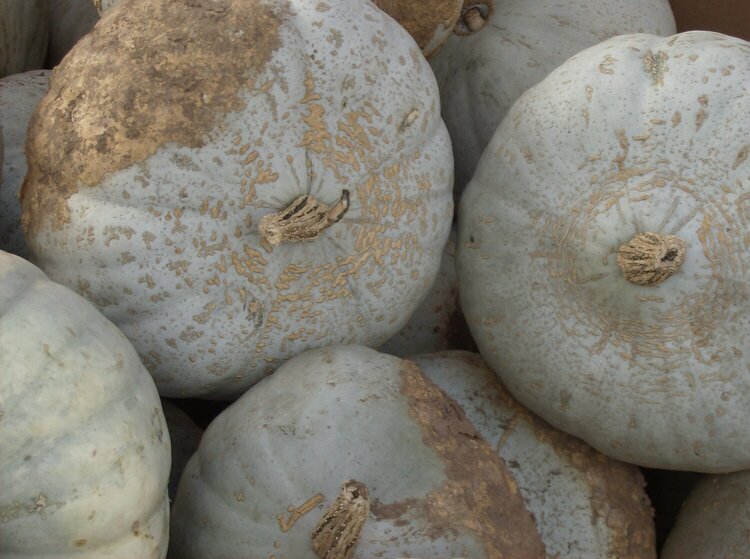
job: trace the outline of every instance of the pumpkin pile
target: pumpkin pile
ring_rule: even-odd
[[[677,33],[668,1],[553,0],[49,0],[0,0],[0,500],[0,556],[17,558],[260,559],[470,558],[653,559],[665,538],[664,557],[750,556],[747,473],[750,468],[750,344],[745,325],[750,297],[750,141],[750,42],[706,30]],[[646,484],[649,468],[714,474],[697,484],[669,534],[657,532]]]

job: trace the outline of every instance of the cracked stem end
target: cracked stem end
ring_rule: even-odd
[[[316,239],[320,234],[324,230],[340,220],[348,210],[350,197],[348,190],[343,190],[340,198],[333,206],[329,206],[309,195],[302,195],[297,198],[285,209],[275,213],[264,216],[258,226],[263,247],[270,253],[274,245],[275,246],[285,242],[296,242]]]
[[[646,232],[637,235],[627,243],[623,244],[619,249],[617,261],[620,268],[628,281],[634,284],[642,286],[654,286],[664,281],[676,272],[684,260],[686,252],[686,246],[683,240],[675,236]]]
[[[370,507],[369,496],[367,488],[364,484],[355,480],[348,480],[342,484],[340,493],[317,524],[311,535],[313,548],[320,559],[348,559],[352,556],[361,531],[369,513]]]

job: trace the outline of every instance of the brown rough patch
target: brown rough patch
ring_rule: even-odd
[[[383,519],[396,520],[401,518],[406,512],[417,504],[417,499],[412,498],[403,501],[385,504],[376,499],[371,503],[371,513],[379,520]]]
[[[446,39],[448,38],[460,15],[463,0],[373,0],[378,7],[389,15],[405,28],[415,40],[426,57],[436,52],[437,48],[426,51],[425,49],[433,39],[436,33],[442,29],[447,30]]]
[[[417,506],[418,513],[428,522],[428,536],[438,538],[471,531],[483,545],[488,559],[523,557],[529,559],[545,557],[543,544],[532,515],[526,508],[516,483],[506,465],[468,420],[461,407],[421,373],[416,364],[405,360],[401,372],[402,385],[401,391],[409,401],[410,415],[420,426],[424,442],[438,454],[444,463],[447,481],[442,487],[429,493]]]
[[[666,63],[669,57],[666,52],[660,51],[654,54],[652,51],[648,51],[644,58],[644,69],[651,79],[652,85],[664,86],[664,74],[669,70]]]
[[[621,559],[656,559],[655,531],[653,521],[653,511],[644,489],[645,483],[641,473],[637,467],[608,458],[580,440],[556,429],[518,403],[479,355],[463,352],[450,352],[443,355],[449,358],[465,362],[474,367],[484,369],[487,373],[482,392],[488,399],[509,410],[517,419],[530,425],[539,441],[552,447],[557,454],[581,473],[591,490],[592,525],[602,519],[610,529],[610,541],[606,556]]]
[[[53,228],[60,229],[69,219],[67,199],[78,190],[79,182],[92,187],[114,172],[145,160],[165,144],[172,142],[191,147],[200,147],[210,140],[207,136],[223,114],[243,108],[239,94],[249,81],[259,74],[281,44],[278,30],[290,12],[286,2],[268,4],[260,0],[134,0],[127,3],[127,9],[116,8],[80,41],[53,73],[49,92],[39,105],[31,121],[26,149],[30,168],[21,192],[24,230],[32,235],[48,218]]]

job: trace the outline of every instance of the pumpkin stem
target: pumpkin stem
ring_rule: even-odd
[[[637,285],[646,286],[653,286],[662,282],[675,273],[684,260],[686,249],[684,241],[675,236],[646,232],[637,235],[619,248],[617,261],[627,280]]]
[[[297,198],[285,209],[275,213],[264,216],[258,226],[261,238],[261,242],[266,251],[271,252],[273,247],[286,241],[295,242],[315,239],[324,230],[340,220],[349,209],[349,190],[343,190],[340,198],[333,206],[329,206],[309,195],[302,195]]]
[[[353,553],[361,531],[369,513],[370,507],[369,496],[367,488],[364,484],[355,480],[348,480],[342,484],[340,493],[320,520],[311,534],[313,548],[320,559],[349,559]]]
[[[466,1],[460,15],[454,28],[454,33],[458,35],[466,35],[477,32],[485,26],[492,10],[492,3],[482,4],[475,4],[471,5]]]

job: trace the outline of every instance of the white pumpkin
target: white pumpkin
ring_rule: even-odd
[[[0,0],[0,78],[25,71],[42,68],[47,48],[49,30],[48,25],[48,14],[45,0]]]
[[[92,0],[47,0],[49,12],[49,42],[46,60],[48,67],[55,67],[70,50],[84,35],[90,31],[99,19],[99,15]]]
[[[203,431],[183,410],[173,403],[167,400],[162,400],[162,408],[170,436],[171,446],[171,466],[168,486],[170,500],[174,499],[179,479],[189,459],[197,449],[202,435]]]
[[[462,407],[469,421],[509,467],[528,509],[533,514],[544,544],[546,557],[560,559],[593,559],[597,558],[630,559],[656,557],[655,538],[651,507],[644,490],[644,480],[638,468],[612,460],[597,452],[583,442],[555,429],[524,408],[516,401],[477,354],[460,351],[451,351],[412,358],[422,372],[442,390]]]
[[[9,559],[43,558],[154,559],[166,556],[169,506],[166,490],[170,463],[169,438],[154,382],[121,332],[74,292],[49,281],[41,271],[19,257],[0,251],[0,443],[0,556]]]
[[[750,396],[750,331],[747,327],[750,247],[747,213],[750,144],[746,132],[750,124],[750,43],[714,33],[693,32],[662,38],[649,35],[619,36],[576,55],[519,99],[494,136],[462,200],[459,216],[458,269],[461,305],[482,355],[522,403],[557,427],[580,437],[607,455],[650,467],[719,473],[750,468],[750,436],[747,401]]]
[[[338,0],[325,3],[223,0],[210,3],[135,0],[111,10],[60,64],[31,125],[28,147],[29,171],[22,195],[27,238],[36,262],[56,280],[78,290],[119,326],[133,342],[164,396],[235,398],[286,359],[308,348],[341,341],[379,346],[405,324],[436,275],[452,216],[452,163],[449,138],[440,116],[437,88],[428,64],[407,32],[367,0]]]
[[[750,471],[744,471],[725,475],[708,476],[699,482],[685,501],[665,542],[660,557],[664,559],[736,559],[750,557]]]
[[[18,198],[27,169],[26,155],[24,150],[30,118],[38,103],[48,88],[50,71],[46,70],[35,70],[17,74],[0,79],[0,121],[3,125],[2,130],[5,152],[0,179],[0,249],[24,257],[28,255],[21,225],[21,208]]]
[[[452,228],[449,238],[444,248],[438,274],[429,291],[404,327],[379,348],[379,351],[401,357],[417,354],[454,349],[474,350],[475,346],[458,302],[458,284],[455,266],[456,228]]]
[[[503,557],[544,558],[544,550],[533,519],[525,507],[509,469],[467,419],[460,407],[424,376],[414,364],[361,346],[340,346],[308,351],[288,361],[218,416],[206,430],[197,451],[182,474],[172,512],[169,556],[178,559],[217,559],[285,557],[297,559],[332,558],[465,557],[484,559]],[[340,535],[338,545],[328,536]],[[342,483],[349,494],[340,495]]]
[[[675,32],[675,24],[668,0],[489,0],[478,0],[472,3],[486,21],[481,30],[468,36],[454,35],[430,61],[437,77],[440,88],[443,116],[452,138],[456,169],[456,195],[460,193],[471,179],[482,152],[510,107],[523,92],[540,81],[567,58],[584,49],[618,34],[642,32],[668,36]]]

